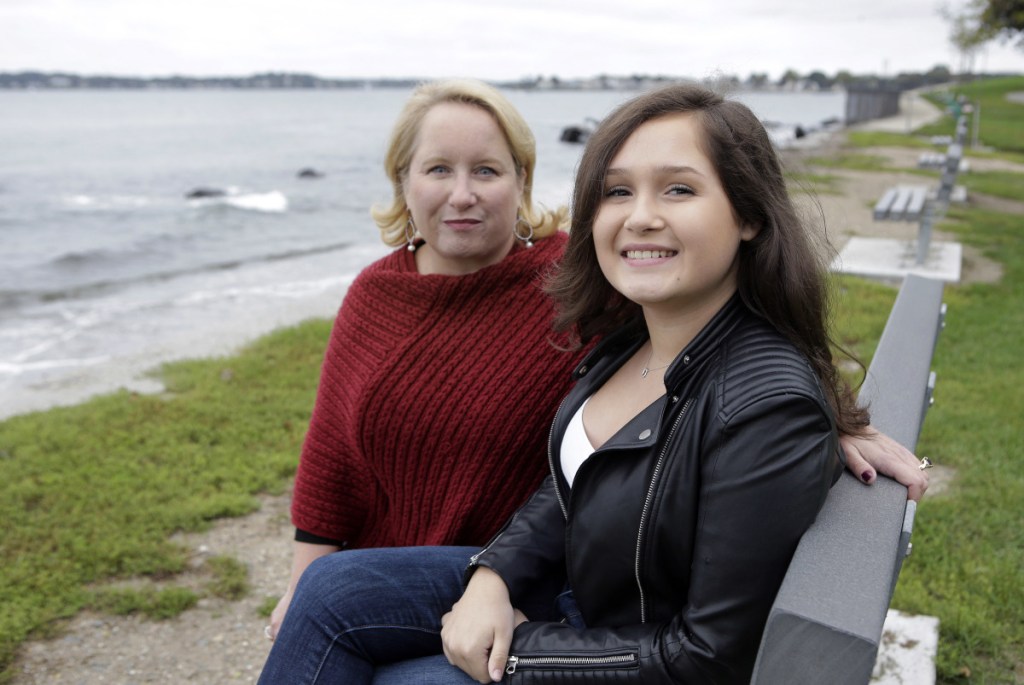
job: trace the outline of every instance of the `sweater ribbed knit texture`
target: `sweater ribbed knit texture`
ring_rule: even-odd
[[[539,484],[547,470],[547,437],[552,417],[570,385],[570,372],[581,355],[559,351],[551,342],[565,346],[565,338],[552,333],[553,305],[540,289],[540,278],[561,255],[566,238],[560,234],[527,249],[518,247],[500,263],[465,276],[419,275],[411,253],[402,248],[366,268],[349,288],[335,323],[324,360],[316,404],[301,455],[292,504],[292,521],[299,529],[353,548],[419,545],[483,545]]]

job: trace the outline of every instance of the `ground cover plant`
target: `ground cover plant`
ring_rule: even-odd
[[[936,91],[928,96],[935,104],[946,107],[952,95],[961,95],[980,106],[979,117],[980,121],[979,138],[981,145],[1012,153],[1024,153],[1024,128],[1021,124],[1021,105],[1006,99],[1007,93],[1024,91],[1024,77],[1015,76],[989,79],[981,79],[971,82],[952,85],[945,91]],[[944,119],[931,125],[920,128],[915,133],[922,136],[939,135],[950,135],[952,131],[952,115],[947,115]],[[970,122],[973,130],[973,117]]]
[[[0,519],[5,523],[0,545],[0,655],[0,682],[12,676],[9,669],[17,646],[29,636],[45,634],[57,621],[87,606],[116,613],[138,612],[154,616],[172,616],[198,601],[197,591],[173,586],[173,576],[184,569],[186,551],[168,541],[174,532],[201,530],[214,518],[246,514],[256,507],[255,493],[282,491],[292,475],[311,407],[330,322],[318,321],[269,335],[233,358],[175,363],[164,370],[167,394],[145,397],[123,392],[75,406],[16,417],[0,423]],[[208,559],[208,583],[201,593],[236,598],[245,588],[244,572],[232,559]],[[158,592],[110,582],[140,577],[161,581]]]

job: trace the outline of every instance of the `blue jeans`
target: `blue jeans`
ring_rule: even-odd
[[[462,576],[476,547],[414,547],[342,551],[317,560],[304,572],[259,680],[260,685],[323,684],[416,685],[473,683],[477,682],[449,663],[443,655],[440,634],[440,619],[462,595]]]

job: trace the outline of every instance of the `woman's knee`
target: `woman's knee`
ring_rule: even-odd
[[[421,623],[428,617],[435,621],[456,601],[461,593],[461,574],[473,549],[469,548],[386,548],[343,551],[319,558],[309,566],[299,582],[293,601],[293,608],[324,626],[357,625],[361,622],[376,623],[382,620]]]
[[[376,573],[367,568],[366,560],[360,558],[362,555],[347,551],[335,553],[318,558],[309,565],[298,583],[293,601],[293,609],[297,604],[306,615],[327,613],[333,616],[349,615],[358,610],[365,598],[375,595],[374,589]]]

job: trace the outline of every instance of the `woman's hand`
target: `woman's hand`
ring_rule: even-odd
[[[908,488],[908,499],[919,501],[928,487],[929,481],[926,472],[920,469],[920,460],[911,452],[891,438],[869,426],[865,435],[858,437],[840,434],[840,442],[847,459],[847,467],[858,479],[867,484],[872,484],[879,473],[889,476]]]
[[[442,619],[441,635],[445,654],[450,663],[458,667],[480,683],[500,682],[508,657],[514,628],[527,619],[522,613],[512,607],[506,585],[498,574],[486,567],[480,567],[473,575],[462,597]]]
[[[294,593],[293,587],[290,585],[275,607],[270,616],[269,630],[266,635],[272,640],[275,639],[280,629]]]
[[[339,547],[329,545],[295,542],[293,546],[293,554],[291,575],[289,583],[284,594],[279,601],[271,614],[269,623],[265,628],[265,636],[273,642],[280,630],[301,575],[310,564],[319,557],[339,551]]]

